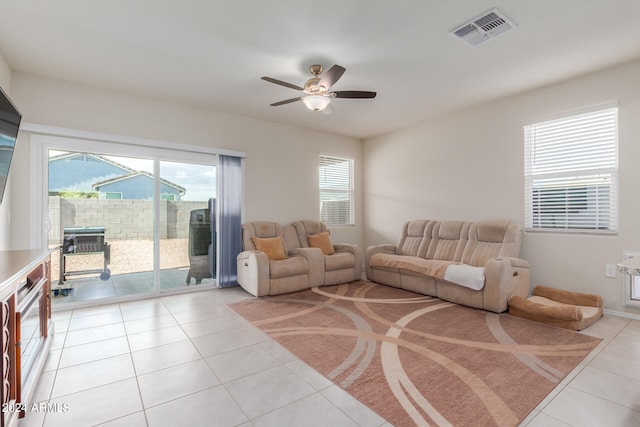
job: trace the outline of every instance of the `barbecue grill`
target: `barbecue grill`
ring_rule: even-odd
[[[64,228],[62,244],[60,250],[60,272],[58,286],[54,289],[54,294],[58,295],[59,292],[64,295],[68,295],[72,288],[65,286],[64,282],[68,276],[93,274],[99,274],[100,279],[106,282],[110,277],[110,271],[108,268],[110,261],[110,245],[104,241],[105,235],[105,227],[70,227]],[[98,253],[103,253],[103,267],[99,269],[80,270],[68,271],[66,264],[66,258],[70,256],[78,256],[95,254]]]

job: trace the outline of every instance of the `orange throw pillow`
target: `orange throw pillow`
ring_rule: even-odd
[[[265,252],[269,260],[282,260],[288,258],[287,253],[284,246],[284,243],[281,237],[267,238],[263,238],[251,237],[252,240],[258,251]]]
[[[323,232],[313,235],[309,235],[308,239],[310,247],[320,248],[325,255],[330,255],[335,253],[333,246],[330,239],[330,234],[327,230],[327,232]]]

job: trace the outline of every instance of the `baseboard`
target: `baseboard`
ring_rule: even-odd
[[[636,314],[625,312],[615,311],[617,310],[604,309],[603,312],[605,314],[619,317],[628,318],[636,320],[640,320],[640,314]]]

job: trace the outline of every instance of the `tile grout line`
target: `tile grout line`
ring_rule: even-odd
[[[124,317],[123,319],[123,327],[129,350],[129,356],[133,369],[134,375],[142,409],[142,411],[147,427],[149,424],[146,412],[139,381],[138,378],[138,374],[137,369],[135,363],[133,359],[133,353],[131,349],[131,344],[129,340],[129,335],[127,332],[126,326],[124,324]],[[122,309],[121,304],[117,304],[121,315],[122,317]],[[133,414],[129,414],[128,416]]]

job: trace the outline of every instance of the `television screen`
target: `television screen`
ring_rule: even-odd
[[[2,203],[9,171],[14,150],[19,127],[21,119],[21,115],[0,87],[0,203]]]

